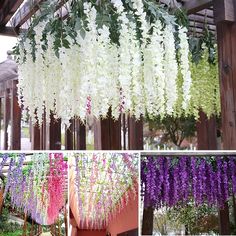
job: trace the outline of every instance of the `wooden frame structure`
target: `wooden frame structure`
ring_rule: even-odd
[[[221,96],[223,149],[230,150],[236,149],[236,42],[236,4],[235,0],[185,0],[179,1],[187,11],[190,22],[190,33],[197,35],[202,35],[204,26],[207,26],[210,32],[216,35],[218,45],[220,81],[220,90]],[[24,0],[0,0],[0,34],[16,36],[20,32],[20,28],[24,25],[37,10],[39,6],[44,0],[34,0],[31,4],[25,3],[15,15],[16,10],[21,6]],[[122,116],[118,122],[114,122],[108,113],[108,118],[104,120],[95,121],[96,130],[95,137],[95,149],[111,150],[114,149],[121,149],[121,122],[125,123]],[[32,128],[32,137],[33,149],[60,149],[58,143],[60,139],[59,125],[60,121],[54,121],[50,126],[45,124],[40,128],[36,127]],[[199,145],[198,149],[217,149],[216,142],[216,123],[214,117],[210,120],[207,120],[205,114],[200,114],[200,121],[197,125],[198,135],[198,140],[212,140],[212,142],[202,141]],[[66,134],[66,149],[85,149],[85,127],[78,125],[78,120],[73,120],[71,127]],[[142,121],[137,122],[132,118],[128,117],[125,121],[128,125],[128,149],[140,150],[144,148],[142,138],[143,133],[142,126]],[[5,108],[9,107],[9,91],[14,91],[9,88],[0,85],[4,95]],[[229,234],[228,221],[223,223],[223,219],[227,219],[228,217],[221,217],[220,226],[221,224],[221,234]],[[17,141],[12,141],[11,148],[15,147],[16,149],[20,148]],[[14,127],[19,128],[19,120],[17,120]],[[61,7],[65,1],[60,1],[59,7]],[[13,25],[6,25],[10,19]],[[6,114],[6,122],[9,115],[9,110]],[[166,3],[170,1],[161,0],[161,2]],[[220,214],[227,214],[227,211]],[[20,137],[16,134],[16,139]]]

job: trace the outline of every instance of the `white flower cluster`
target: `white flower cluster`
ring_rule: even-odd
[[[192,80],[191,77],[190,66],[188,58],[189,56],[188,51],[189,53],[189,47],[187,35],[187,29],[184,27],[179,29],[180,48],[180,69],[183,79],[183,103],[182,105],[184,110],[187,109],[191,97],[190,92]]]
[[[98,29],[96,21],[97,12],[90,2],[84,2],[84,14],[86,15],[85,34],[77,36],[75,44],[69,36],[65,38],[70,42],[70,48],[61,48],[59,52],[59,58],[55,55],[54,48],[55,35],[47,35],[47,50],[43,51],[41,44],[43,32],[47,22],[40,22],[35,29],[37,33],[35,37],[36,49],[34,62],[32,55],[32,46],[30,40],[26,40],[20,50],[19,81],[19,100],[24,110],[29,112],[30,116],[41,122],[46,111],[46,118],[48,121],[51,113],[57,118],[61,118],[63,123],[68,125],[72,117],[78,117],[83,121],[89,113],[98,118],[105,118],[110,107],[113,116],[116,120],[121,113],[128,113],[139,119],[141,115],[157,116],[158,115],[173,114],[178,96],[177,89],[178,70],[183,76],[183,110],[187,109],[190,98],[191,76],[188,58],[189,50],[187,37],[185,28],[179,28],[180,50],[180,65],[178,66],[176,44],[174,35],[175,31],[174,26],[170,24],[164,25],[158,19],[155,24],[150,24],[147,19],[142,0],[132,0],[134,15],[130,20],[130,13],[125,10],[121,0],[111,0],[118,16],[119,29],[119,44],[111,42],[109,26],[104,25]],[[135,16],[141,24],[141,41],[138,37]]]

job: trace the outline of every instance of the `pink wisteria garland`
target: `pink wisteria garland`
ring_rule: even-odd
[[[93,154],[78,154],[75,158],[75,185],[77,192],[77,196],[80,224],[79,222],[79,227],[83,229],[105,229],[107,226],[128,203],[129,201],[133,201],[138,195],[138,154],[116,154],[112,153],[98,154]]]
[[[66,185],[67,163],[64,159],[63,154],[60,153],[52,154],[36,154],[32,155],[32,163],[26,166],[23,165],[26,158],[26,154],[20,154],[14,157],[7,155],[4,159],[0,159],[0,166],[9,163],[6,185],[5,187],[4,198],[8,192],[11,198],[11,205],[24,212],[38,223],[44,225],[52,224],[58,219],[60,211],[64,208],[66,200]]]

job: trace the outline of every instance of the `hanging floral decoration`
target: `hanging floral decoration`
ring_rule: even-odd
[[[141,164],[141,190],[144,203],[146,207],[151,206],[154,208],[158,209],[164,206],[172,207],[175,206],[183,206],[191,199],[193,199],[196,205],[207,204],[210,206],[224,207],[224,203],[228,201],[229,197],[236,194],[236,157],[192,157],[182,156],[174,158],[172,157],[153,157],[143,157]]]
[[[63,123],[68,124],[71,117],[78,117],[83,121],[89,113],[98,118],[105,118],[111,106],[113,119],[117,119],[121,113],[128,113],[139,119],[141,115],[157,116],[171,115],[176,113],[176,104],[178,97],[177,85],[180,78],[182,82],[183,99],[181,105],[181,110],[186,111],[189,106],[191,95],[191,75],[189,59],[189,49],[187,29],[177,24],[175,16],[171,15],[161,6],[151,1],[135,0],[112,0],[94,3],[90,1],[69,1],[65,5],[67,9],[67,19],[63,21],[54,14],[56,7],[56,1],[47,1],[42,5],[41,14],[33,20],[26,34],[21,36],[17,49],[19,68],[19,102],[24,111],[41,124],[44,112],[48,121],[51,111],[56,118],[61,118]]]
[[[64,159],[63,154],[58,153],[52,154],[33,154],[29,161],[25,154],[19,154],[19,156],[6,154],[2,160],[0,165],[4,162],[9,164],[8,168],[7,179],[5,188],[4,197],[9,193],[11,198],[11,205],[24,212],[37,222],[38,224],[47,225],[53,224],[58,219],[60,211],[62,210],[65,205],[66,197],[66,185],[67,163]],[[23,164],[27,162],[30,164]]]
[[[110,221],[114,219],[119,212],[131,201],[138,197],[138,154],[115,154],[111,153],[99,154],[79,154],[74,158],[75,162],[73,166],[75,174],[74,182],[77,195],[79,218],[79,228],[86,229],[105,229]]]
[[[219,116],[221,111],[220,100],[220,85],[218,67],[218,59],[216,55],[214,61],[212,62],[209,61],[209,50],[204,44],[202,47],[202,54],[199,61],[191,63],[191,71],[192,79],[191,92],[191,96],[189,108],[192,114],[198,119],[199,114],[199,110],[202,110],[209,118],[212,114]],[[215,54],[218,54],[214,46],[214,50],[216,51]]]

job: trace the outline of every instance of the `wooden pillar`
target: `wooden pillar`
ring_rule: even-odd
[[[2,145],[1,138],[2,124],[2,113],[3,115],[2,110],[2,100],[3,100],[0,96],[0,151],[2,148],[1,143]]]
[[[142,117],[140,120],[134,120],[136,119],[132,117],[128,117],[128,138],[129,150],[143,150],[143,121]]]
[[[13,80],[11,86],[11,127],[11,150],[20,150],[21,148],[21,108],[19,107],[17,93],[17,81],[15,80]]]
[[[4,199],[3,197],[4,193],[4,186],[2,186],[2,188],[0,190],[0,216],[2,214]]]
[[[27,215],[25,212],[24,218],[23,231],[23,235],[21,236],[27,236]]]
[[[10,104],[9,91],[10,90],[6,89],[4,91],[4,110],[3,114],[4,118],[3,116],[4,130],[4,146],[3,148],[4,150],[8,150],[8,131],[7,131],[9,123],[10,115]]]
[[[48,138],[47,146],[47,150],[61,150],[61,121],[60,119],[56,119],[52,116],[54,115],[52,113],[50,116],[50,124],[47,124],[48,131],[47,134],[47,140]]]
[[[209,119],[208,118],[204,112],[200,111],[199,114],[199,119],[196,125],[197,127],[197,134],[198,146],[198,150],[216,150],[217,148],[217,133],[216,118],[217,117],[213,116]]]
[[[30,131],[31,135],[31,146],[32,150],[40,150],[40,128],[38,123],[34,125],[32,124],[32,120],[30,123],[31,123],[31,127]]]
[[[66,127],[65,134],[65,150],[73,150],[74,148],[74,134],[73,136],[74,132],[74,119],[71,119],[70,122],[71,122],[69,126],[70,127]]]
[[[235,227],[236,225],[236,200],[234,194],[233,196],[233,200],[232,198],[233,204],[233,208],[234,222]]]
[[[222,130],[223,142],[223,149],[228,150],[232,150],[236,149],[236,42],[236,5],[235,1],[229,0],[218,0],[213,2],[214,15],[217,31],[218,54],[219,66],[220,84],[221,104]],[[228,205],[226,202],[224,210],[219,210],[220,230],[220,234],[223,235],[230,234],[229,213]]]
[[[68,223],[67,212],[67,208],[65,205],[64,210],[64,216],[65,230],[65,236],[68,236]]]
[[[31,228],[30,232],[30,236],[34,236],[34,220],[32,220]]]
[[[42,234],[42,227],[43,226],[39,225],[39,234]]]
[[[152,207],[147,207],[149,208],[144,208],[143,213],[142,230],[142,235],[152,235],[153,233],[153,225],[154,211]]]
[[[111,113],[111,109],[109,109],[108,114],[106,119],[94,120],[94,149],[97,150],[121,150],[121,118],[120,118],[116,121],[112,118]]]
[[[214,5],[214,16],[217,29],[218,54],[219,66],[220,82],[221,104],[222,127],[223,143],[223,148],[226,150],[231,150],[236,149],[236,42],[236,7],[235,1],[229,0],[216,0],[218,1],[213,1]]]
[[[230,235],[230,225],[229,214],[229,210],[228,203],[225,203],[223,209],[219,209],[219,221],[220,231],[220,235]]]
[[[61,236],[61,227],[60,220],[59,218],[57,223],[58,227],[58,234],[56,235]]]
[[[46,127],[47,129],[46,121],[45,117],[46,117],[44,113],[44,118],[40,127],[40,150],[45,150],[46,148],[46,142],[47,136]]]
[[[76,119],[75,122],[75,127],[76,143],[76,150],[86,150],[86,124],[84,124],[78,119]]]

